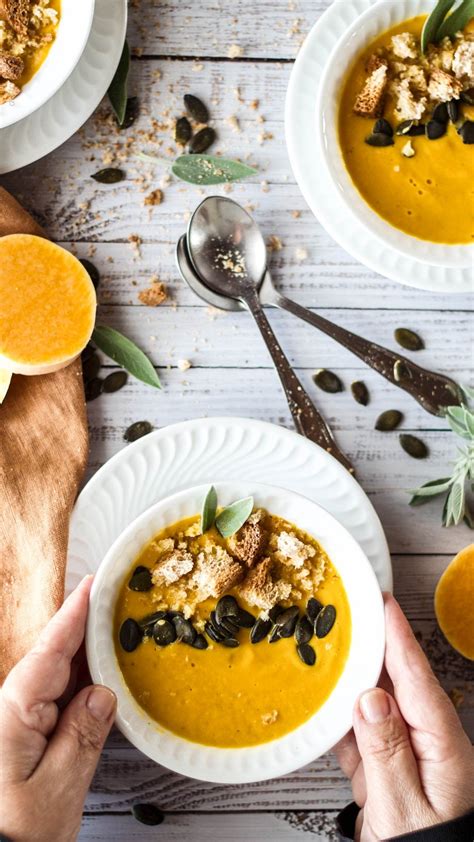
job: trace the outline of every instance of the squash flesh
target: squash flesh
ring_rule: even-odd
[[[435,594],[435,613],[441,630],[450,644],[462,655],[470,660],[474,660],[474,543],[457,554],[439,580]]]

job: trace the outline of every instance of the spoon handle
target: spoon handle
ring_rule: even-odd
[[[315,407],[290,365],[264,313],[256,290],[250,290],[246,296],[245,303],[252,314],[258,326],[272,358],[281,381],[296,428],[299,433],[320,446],[332,455],[349,471],[353,474],[354,468],[348,459],[337,446],[331,430],[322,416]]]
[[[459,405],[462,399],[460,388],[453,380],[441,374],[427,370],[417,365],[403,355],[372,342],[346,329],[303,307],[297,303],[281,295],[274,288],[270,293],[267,286],[265,291],[264,302],[284,309],[314,326],[356,355],[394,385],[406,391],[427,411],[434,415],[443,416],[448,406]]]

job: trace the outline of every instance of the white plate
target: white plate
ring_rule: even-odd
[[[96,0],[93,21],[87,45],[76,67],[60,90],[38,110],[13,125],[0,129],[0,173],[6,173],[27,165],[50,153],[63,143],[81,127],[95,109],[108,89],[119,61],[125,37],[127,18],[127,0]]]
[[[304,198],[315,215],[328,232],[348,253],[375,272],[405,285],[438,293],[467,293],[473,289],[473,268],[447,267],[426,264],[404,255],[375,238],[347,209],[325,163],[323,151],[317,139],[316,122],[316,104],[320,82],[326,64],[337,43],[359,16],[370,8],[375,0],[335,0],[312,28],[299,53],[291,75],[287,93],[285,113],[285,127],[288,152],[294,174]]]
[[[390,556],[381,524],[369,500],[354,478],[331,456],[318,446],[296,433],[262,421],[236,418],[208,418],[182,422],[152,433],[127,446],[106,463],[87,484],[78,499],[71,518],[66,583],[66,589],[69,593],[87,573],[94,573],[115,540],[134,519],[152,505],[175,492],[201,484],[229,480],[266,483],[297,492],[319,504],[334,516],[351,534],[359,544],[374,568],[382,590],[391,590],[393,583]]]
[[[87,657],[93,681],[109,687],[116,693],[118,701],[116,724],[131,742],[153,760],[176,772],[196,779],[225,784],[240,784],[264,780],[291,772],[316,759],[335,745],[351,727],[353,707],[359,695],[377,684],[383,662],[385,643],[383,601],[374,571],[360,547],[340,523],[314,502],[286,490],[246,481],[215,483],[219,501],[223,506],[252,493],[256,505],[287,519],[312,535],[326,551],[342,579],[350,607],[352,628],[350,648],[343,671],[329,697],[315,714],[297,728],[282,737],[257,746],[227,749],[203,745],[186,740],[154,722],[137,703],[125,685],[115,653],[112,629],[116,599],[120,588],[133,560],[158,531],[171,523],[193,515],[201,510],[208,484],[182,491],[152,506],[122,533],[104,558],[93,584],[86,636]],[[200,657],[212,657],[204,652]]]

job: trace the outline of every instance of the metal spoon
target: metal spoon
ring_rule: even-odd
[[[209,237],[201,225],[196,226],[196,236],[192,235],[200,271],[208,282],[211,292],[206,299],[213,303],[215,293],[221,295],[226,293],[249,310],[253,316],[270,353],[280,378],[297,431],[319,445],[334,456],[348,470],[353,474],[354,468],[335,442],[332,432],[322,416],[315,407],[291,367],[278,342],[264,313],[258,295],[259,283],[255,281],[250,273],[256,270],[265,258],[265,247],[245,236],[243,223],[239,221],[233,231],[232,242],[219,238],[218,222],[221,213],[225,213],[227,221],[231,221],[234,208],[241,209],[234,203],[225,203],[221,210],[218,199],[217,211],[218,217],[208,219]],[[179,266],[185,280],[192,279],[189,285],[193,286],[195,270],[183,258],[184,243],[180,242],[178,249]],[[201,212],[207,217],[207,210],[203,202],[190,222],[189,231],[193,232],[192,223],[195,216]]]
[[[273,284],[267,265],[265,243],[258,227],[250,215],[237,203],[227,198],[214,196],[206,198],[198,207],[190,221],[186,237],[188,256],[196,276],[191,286],[206,301],[212,293],[214,306],[230,309],[229,296],[233,297],[238,309],[244,305],[240,290],[252,286],[262,304],[278,307],[286,310],[316,327],[353,353],[393,384],[407,392],[427,411],[434,415],[443,416],[447,407],[461,404],[462,398],[460,387],[449,377],[420,367],[401,354],[387,349],[335,324],[278,293]],[[234,249],[241,254],[245,263],[245,273],[227,272],[222,255],[226,248],[231,255]]]

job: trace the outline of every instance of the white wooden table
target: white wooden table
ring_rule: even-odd
[[[101,271],[100,319],[126,332],[151,355],[165,387],[159,393],[131,379],[124,390],[89,403],[91,447],[88,476],[124,445],[123,432],[134,421],[146,419],[158,427],[193,417],[218,414],[257,417],[292,428],[292,421],[268,355],[247,314],[227,315],[212,313],[181,283],[174,262],[175,243],[204,190],[177,182],[163,185],[164,202],[154,209],[144,206],[144,196],[159,185],[164,174],[131,156],[120,164],[127,172],[127,181],[115,186],[99,186],[89,177],[132,135],[135,148],[164,155],[173,146],[170,130],[161,126],[181,112],[181,95],[195,92],[209,104],[219,136],[218,150],[257,162],[259,175],[234,187],[231,195],[252,209],[266,236],[278,235],[284,248],[271,254],[272,275],[287,295],[356,331],[394,348],[393,329],[405,324],[422,334],[427,348],[415,358],[425,366],[440,369],[467,383],[472,362],[472,322],[469,299],[419,292],[391,283],[360,265],[333,242],[308,210],[293,179],[285,149],[283,117],[285,93],[292,63],[303,38],[329,0],[133,0],[130,11],[129,41],[135,50],[130,89],[140,97],[143,115],[131,131],[113,136],[103,118],[108,109],[106,102],[80,133],[46,159],[4,178],[2,183],[35,212],[52,237],[94,261]],[[337,434],[338,440],[356,465],[358,478],[377,509],[386,531],[393,557],[396,593],[445,687],[465,694],[460,711],[467,729],[474,734],[474,693],[468,689],[468,663],[449,649],[435,623],[433,608],[433,588],[450,558],[473,538],[467,527],[442,530],[438,503],[410,510],[407,492],[429,478],[443,476],[456,451],[456,442],[443,420],[428,415],[404,393],[392,387],[339,346],[289,315],[273,311],[269,316],[294,367]],[[116,732],[109,739],[87,801],[81,840],[212,842],[246,840],[290,842],[334,839],[334,816],[350,799],[350,789],[331,754],[285,779],[255,785],[230,787],[207,785],[180,777],[148,761]],[[380,411],[397,407],[405,413],[404,430],[419,432],[432,451],[428,462],[413,461],[399,449],[398,436],[374,432],[374,421]],[[168,814],[159,828],[147,828],[131,818],[130,805],[139,801],[154,802]],[[346,384],[346,392],[333,396],[317,392],[310,376],[320,366],[335,370]],[[166,283],[171,298],[155,310],[140,304],[136,295],[156,275]],[[355,403],[348,388],[354,379],[364,379],[373,398],[366,409]],[[153,117],[160,125],[152,134],[164,143],[159,147],[148,135]],[[142,240],[138,256],[127,239],[136,233]],[[176,366],[180,359],[189,359],[193,367],[184,373]],[[237,116],[241,132],[232,125]]]

